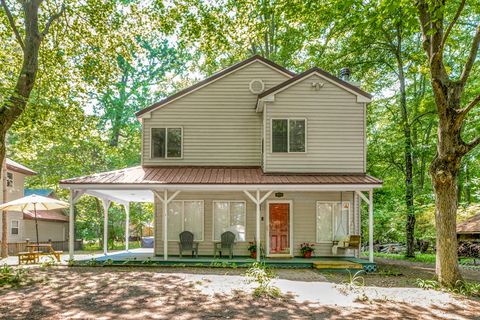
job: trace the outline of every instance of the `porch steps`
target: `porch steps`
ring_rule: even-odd
[[[336,261],[335,260],[331,260],[329,261],[314,261],[312,264],[314,269],[320,269],[325,270],[323,269],[334,270],[342,269],[355,270],[362,270],[363,268],[362,264],[344,260],[340,260]]]

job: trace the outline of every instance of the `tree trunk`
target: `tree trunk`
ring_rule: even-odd
[[[403,61],[401,55],[401,38],[400,31],[397,29],[397,50],[396,55],[398,71],[398,77],[400,84],[400,106],[402,122],[402,126],[404,134],[404,147],[405,169],[405,201],[407,214],[406,231],[407,248],[406,257],[415,257],[415,241],[414,234],[416,218],[415,219],[414,204],[413,173],[413,161],[411,127],[409,121],[406,96],[406,88]]]
[[[457,281],[462,279],[459,269],[458,262],[456,234],[456,217],[458,204],[457,199],[457,183],[460,161],[453,162],[436,156],[430,167],[430,173],[434,190],[436,195],[435,202],[436,245],[436,274],[441,284],[450,287],[456,285]]]

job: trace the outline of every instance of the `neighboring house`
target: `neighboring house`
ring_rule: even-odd
[[[480,241],[480,213],[471,217],[465,221],[457,224],[457,239],[460,241]]]
[[[27,195],[36,194],[49,197],[54,197],[53,190],[42,190],[24,189],[24,179],[37,174],[36,172],[12,160],[7,158],[6,161],[7,170],[6,175],[6,202],[18,199]],[[62,210],[44,211],[39,210],[37,213],[39,232],[39,241],[65,241],[68,229],[68,218]],[[7,213],[8,238],[8,243],[15,243],[24,242],[28,239],[31,241],[36,241],[34,213],[27,211],[23,213],[11,211]],[[0,240],[2,231],[0,227]],[[2,218],[0,214],[0,226]]]
[[[228,68],[137,113],[138,118],[142,125],[142,146],[141,166],[61,181],[61,187],[70,188],[72,204],[84,193],[103,199],[106,213],[111,200],[126,206],[128,212],[128,202],[155,202],[155,255],[178,255],[178,234],[184,230],[192,231],[199,244],[199,255],[213,255],[215,242],[219,242],[221,233],[230,230],[236,235],[235,255],[246,256],[249,241],[260,240],[268,257],[291,257],[300,255],[300,243],[315,242],[315,256],[345,256],[358,255],[358,250],[332,250],[333,244],[349,235],[361,235],[360,204],[363,200],[369,204],[370,238],[373,233],[373,189],[382,186],[381,181],[366,174],[367,163],[366,122],[367,105],[371,100],[371,96],[352,83],[338,78],[318,68],[297,74],[259,56],[255,56]],[[373,250],[370,257],[373,262]]]

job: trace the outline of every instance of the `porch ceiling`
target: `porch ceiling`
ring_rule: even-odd
[[[120,203],[139,202],[150,203],[154,203],[154,193],[150,190],[125,190],[115,189],[111,190],[107,189],[89,189],[84,193],[98,198],[109,200]]]

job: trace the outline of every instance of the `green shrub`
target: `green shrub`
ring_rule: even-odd
[[[1,267],[0,268],[0,287],[6,286],[7,285],[16,286],[20,285],[22,281],[26,278],[27,274],[27,271],[23,269],[19,268],[14,268],[9,266],[5,264]]]
[[[272,285],[272,281],[277,278],[277,277],[273,270],[262,263],[255,262],[246,272],[245,274],[248,283],[255,283],[259,285],[254,289],[254,295],[256,298],[263,297],[269,297],[276,298],[281,295],[280,289]]]

